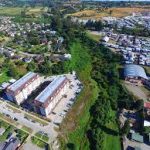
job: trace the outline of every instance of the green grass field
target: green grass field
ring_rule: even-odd
[[[1,15],[8,16],[16,16],[21,14],[21,10],[22,11],[25,9],[22,7],[1,7],[0,10],[0,15],[3,16]],[[25,14],[29,15],[33,15],[31,14],[36,15],[42,14],[41,13],[46,11],[46,8],[39,7],[36,7],[32,8],[27,8],[27,13]]]
[[[76,148],[76,150],[82,149],[87,150],[89,146],[88,145],[88,140],[86,137],[86,132],[88,124],[90,118],[90,114],[89,110],[92,105],[96,99],[98,95],[98,90],[96,82],[92,80],[90,76],[91,66],[91,60],[88,51],[88,49],[78,42],[75,42],[71,47],[72,62],[70,63],[69,63],[71,68],[75,68],[75,70],[77,70],[79,78],[82,82],[84,86],[83,90],[77,98],[77,100],[72,109],[68,114],[64,120],[64,121],[61,127],[61,131],[64,133],[68,133],[65,135],[61,134],[61,137],[62,135],[63,139],[67,139],[67,143],[71,143],[75,144]],[[61,149],[67,149],[65,143],[66,145],[66,141],[62,141],[62,146],[65,146]],[[62,138],[59,139],[62,140]]]
[[[10,133],[14,132],[14,127],[12,126],[7,126],[9,127],[5,128],[5,131],[1,137],[0,135],[0,142],[4,142],[7,138],[9,134]]]
[[[35,137],[31,137],[31,139],[32,143],[36,145],[41,148],[45,148],[47,144],[47,143],[44,142]]]
[[[6,72],[1,72],[0,75],[0,84],[4,82],[5,82],[9,81],[10,77],[8,76]]]
[[[121,144],[119,135],[113,135],[112,133],[106,132],[103,134],[105,135],[104,144],[104,150],[112,150],[110,149],[115,150],[121,150]],[[114,121],[109,122],[107,126],[108,129],[113,131],[118,132],[118,126],[116,122],[115,121],[116,115],[115,117],[115,112],[112,111],[111,114]]]
[[[97,35],[92,33],[93,32],[87,31],[87,36],[92,39],[96,41],[97,42],[99,42],[102,37],[101,35]]]
[[[41,139],[46,142],[48,142],[49,138],[48,136],[38,133],[36,133],[35,136]]]

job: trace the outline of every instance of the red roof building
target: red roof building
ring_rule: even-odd
[[[149,109],[150,109],[150,102],[145,102],[144,104],[144,108]]]

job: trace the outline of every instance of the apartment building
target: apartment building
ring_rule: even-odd
[[[67,92],[67,88],[69,87],[69,81],[66,76],[58,76],[36,97],[34,101],[35,109],[35,111],[45,116],[48,116],[52,111],[56,105],[61,99],[66,92]]]
[[[6,93],[7,97],[10,101],[14,101],[15,102],[19,105],[25,100],[27,99],[27,98],[32,92],[33,91],[40,85],[42,81],[41,82],[41,77],[36,73],[30,72],[28,73],[24,76],[11,85],[6,89]]]

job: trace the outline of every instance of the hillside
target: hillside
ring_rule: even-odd
[[[77,17],[84,19],[94,19],[98,20],[102,18],[103,17],[110,16],[119,18],[122,17],[130,15],[134,12],[146,12],[150,10],[147,8],[141,8],[143,7],[136,8],[138,7],[132,8],[127,7],[125,8],[117,8],[101,9],[101,8],[93,10],[85,10],[77,12],[73,14],[69,14],[72,16]]]

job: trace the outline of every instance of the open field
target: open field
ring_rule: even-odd
[[[129,92],[139,99],[142,99],[146,101],[150,99],[150,91],[143,86],[138,86],[123,82],[123,84]]]
[[[66,141],[69,143],[73,143],[76,145],[76,149],[84,149],[84,150],[88,149],[88,140],[85,135],[85,132],[87,128],[88,123],[90,118],[90,114],[89,109],[96,99],[98,95],[98,90],[99,90],[95,81],[92,80],[89,74],[91,67],[91,65],[88,53],[88,50],[89,49],[81,47],[84,46],[78,42],[75,42],[71,47],[71,53],[73,57],[72,61],[70,65],[75,68],[80,65],[79,69],[76,70],[79,71],[79,78],[82,82],[84,86],[83,90],[82,91],[78,97],[76,102],[72,108],[68,113],[60,127],[61,129],[60,133],[61,139],[61,143],[64,149],[68,149],[65,147]],[[86,62],[80,61],[84,59]],[[81,56],[84,56],[84,58],[83,57]]]
[[[150,10],[147,8],[133,8],[135,7],[131,8],[127,7],[128,8],[112,8],[104,10],[85,10],[71,14],[71,16],[78,17],[82,19],[94,19],[98,20],[103,18],[101,17],[106,17],[108,16],[120,18],[126,16],[130,15],[134,12],[145,12]]]
[[[3,16],[1,15],[10,16],[14,16],[19,15],[22,13],[20,12],[24,10],[24,8],[22,7],[1,7],[0,10],[0,15]],[[33,15],[38,15],[45,11],[47,9],[45,8],[40,7],[36,7],[34,8],[27,8],[26,14],[28,15],[35,14]]]
[[[100,34],[94,34],[93,32],[89,31],[87,31],[87,36],[92,39],[96,41],[97,42],[99,42],[102,37]]]
[[[118,126],[115,120],[116,116],[116,112],[112,111],[111,110],[111,115],[113,119],[114,117],[114,121],[107,124],[107,128],[105,128],[104,133],[105,137],[104,144],[104,150],[111,150],[109,149],[116,150],[120,150],[121,148],[120,138],[118,134],[119,128],[118,130]]]

